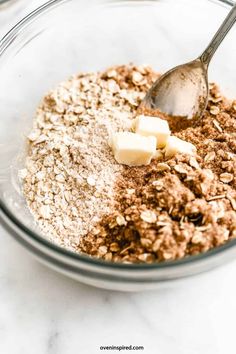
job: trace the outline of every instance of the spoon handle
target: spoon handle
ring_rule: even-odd
[[[236,21],[236,3],[232,8],[228,15],[220,27],[210,43],[200,57],[200,59],[205,66],[208,67],[209,63],[213,56],[215,52],[225,37]]]

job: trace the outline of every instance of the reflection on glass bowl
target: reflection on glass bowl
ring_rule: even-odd
[[[236,240],[228,243],[205,254],[189,257],[182,260],[148,265],[113,264],[70,252],[51,243],[42,236],[26,206],[17,175],[17,170],[23,166],[25,137],[30,130],[35,109],[44,94],[62,80],[79,71],[92,71],[101,70],[112,65],[133,62],[137,64],[149,64],[155,69],[163,72],[176,65],[195,58],[207,44],[215,31],[230,9],[230,1],[190,0],[135,1],[69,0],[51,0],[25,18],[0,41],[0,155],[0,216],[2,223],[9,231],[12,236],[40,260],[49,266],[71,277],[91,285],[118,290],[141,290],[172,285],[176,281],[201,272],[209,270],[234,258],[236,251]],[[236,51],[231,49],[236,41],[236,31],[234,27],[219,50],[211,65],[210,78],[219,83],[226,94],[236,97],[236,72],[234,68],[236,60]]]

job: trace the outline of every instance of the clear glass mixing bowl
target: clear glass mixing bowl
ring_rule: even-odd
[[[29,15],[14,27],[0,42],[0,200],[1,206],[0,215],[2,223],[17,240],[43,262],[57,270],[85,283],[101,287],[120,290],[135,290],[159,287],[207,270],[226,262],[235,257],[236,251],[236,240],[202,255],[190,257],[182,260],[150,265],[135,265],[115,264],[72,253],[49,242],[42,236],[35,226],[26,205],[20,189],[17,171],[23,164],[23,156],[25,136],[30,130],[35,109],[44,93],[75,72],[101,70],[111,65],[132,62],[139,64],[149,64],[159,71],[163,71],[194,58],[203,50],[232,5],[231,1],[189,0],[124,1],[74,0],[54,0],[47,3]],[[222,44],[211,64],[210,71],[210,78],[220,83],[225,93],[236,97],[236,25]]]

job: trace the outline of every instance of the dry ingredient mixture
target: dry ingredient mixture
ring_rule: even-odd
[[[145,66],[124,65],[111,68],[102,73],[80,74],[61,84],[44,98],[35,117],[33,130],[28,137],[29,145],[25,168],[19,172],[23,182],[23,190],[29,207],[43,233],[53,241],[76,252],[81,252],[110,261],[131,263],[136,262],[156,262],[176,259],[206,251],[236,237],[236,101],[231,102],[224,98],[215,84],[210,85],[209,104],[202,120],[194,126],[181,131],[171,131],[174,135],[195,145],[197,149],[197,157],[181,154],[166,160],[161,154],[147,166],[131,167],[117,164],[108,143],[109,134],[113,131],[129,130],[137,113],[137,109],[146,92],[159,75],[150,68]]]

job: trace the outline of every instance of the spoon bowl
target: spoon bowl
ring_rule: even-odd
[[[215,52],[225,37],[236,21],[236,4],[235,4],[202,55],[195,60],[185,64],[175,67],[160,77],[153,85],[147,93],[139,108],[141,112],[146,112],[153,115],[163,115],[166,119],[174,121],[175,117],[175,126],[181,129],[188,126],[200,118],[201,118],[207,105],[209,88],[208,85],[208,66]]]
[[[202,115],[207,105],[208,97],[208,84],[207,71],[200,58],[196,60],[176,67],[160,77],[154,84],[148,92],[141,105],[141,108],[144,107],[149,111],[156,111],[158,110],[170,116],[188,119],[199,119]]]

